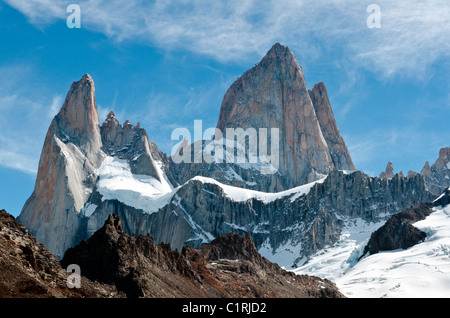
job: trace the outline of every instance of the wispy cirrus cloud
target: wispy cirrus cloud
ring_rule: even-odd
[[[31,174],[35,174],[38,166],[39,155],[41,150],[43,137],[48,126],[48,122],[42,118],[42,114],[46,115],[51,119],[58,111],[62,104],[63,100],[62,96],[57,94],[48,94],[48,91],[37,85],[35,87],[23,85],[29,77],[35,77],[33,68],[28,65],[18,64],[0,67],[0,125],[2,128],[2,133],[0,136],[0,165],[5,167],[14,169]]]
[[[313,1],[284,0],[270,1],[242,0],[212,1],[204,0],[181,1],[161,0],[150,1],[83,0],[78,2],[82,13],[82,27],[103,33],[116,41],[138,41],[169,49],[183,49],[206,55],[223,62],[249,60],[262,56],[274,42],[281,42],[292,47],[304,57],[310,59],[322,57],[324,48],[338,50],[352,62],[388,77],[399,74],[411,76],[426,77],[426,69],[440,58],[448,58],[450,50],[448,38],[450,31],[450,5],[447,0],[409,1],[396,1],[380,0],[375,2],[381,7],[381,29],[367,29],[366,20],[369,14],[365,11],[369,4],[358,0],[337,1],[321,0]],[[37,25],[46,25],[68,17],[66,0],[7,0],[5,1],[28,17],[30,22]]]

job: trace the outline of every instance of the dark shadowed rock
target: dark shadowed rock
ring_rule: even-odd
[[[371,235],[370,239],[363,252],[363,256],[368,253],[371,254],[375,254],[381,251],[385,251],[399,249],[406,249],[424,240],[427,234],[413,226],[412,223],[422,220],[432,213],[433,203],[420,203],[410,208],[393,215],[385,224]]]
[[[172,250],[168,244],[156,244],[150,235],[131,237],[122,231],[121,218],[111,214],[102,228],[95,233],[92,237],[67,251],[61,262],[63,266],[72,263],[79,264],[86,276],[93,280],[113,284],[121,291],[125,292],[128,297],[343,297],[334,285],[326,280],[308,276],[299,276],[284,270],[260,256],[250,236],[242,237],[235,233],[218,237],[214,241],[199,248],[184,247],[182,253]]]
[[[5,211],[1,209],[0,217],[0,298],[61,298],[102,297],[116,297],[120,296],[116,291],[115,287],[90,281],[82,276],[80,287],[71,289],[67,286],[67,280],[70,274],[64,269],[53,255],[29,233],[14,218]]]
[[[450,204],[450,187],[446,189],[445,190],[442,195],[437,198],[433,203],[436,207],[441,206],[443,207],[449,204]]]

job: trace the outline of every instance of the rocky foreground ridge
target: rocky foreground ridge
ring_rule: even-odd
[[[104,225],[88,240],[75,247],[68,250],[61,263],[11,216],[6,211],[0,210],[0,298],[16,297],[45,298],[74,298],[159,297],[334,297],[343,297],[334,284],[326,280],[309,276],[300,276],[284,270],[260,256],[249,235],[243,237],[233,233],[220,237],[199,249],[184,248],[182,253],[172,250],[168,244],[156,244],[150,235],[136,237],[131,237],[122,230],[120,217],[110,215]],[[67,283],[70,273],[65,270],[71,263],[80,266],[82,276],[79,288],[69,288]]]
[[[36,241],[34,237],[26,231],[24,227],[19,223],[9,214],[4,210],[0,210],[0,298],[45,298],[49,297],[54,298],[82,298],[87,297],[91,298],[120,297],[125,295],[118,292],[114,286],[91,281],[83,276],[81,279],[81,288],[69,288],[67,284],[67,280],[70,274],[60,264],[54,255],[51,254],[46,247]]]
[[[270,262],[259,254],[250,235],[241,236],[235,233],[219,236],[211,242],[196,249],[186,246],[180,253],[171,249],[170,245],[162,243],[156,244],[150,235],[134,237],[127,234],[122,229],[121,218],[115,215],[109,215],[104,226],[86,241],[81,242],[78,246],[69,249],[61,261],[61,265],[79,264],[86,276],[92,280],[114,285],[130,297],[281,297],[342,297],[334,284],[327,280],[309,276],[300,276],[284,270],[277,265]]]

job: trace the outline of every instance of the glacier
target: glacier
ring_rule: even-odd
[[[422,298],[426,297],[435,298],[450,297],[450,205],[443,207],[434,207],[432,213],[423,220],[412,224],[417,228],[425,232],[427,236],[424,241],[407,249],[399,249],[391,251],[383,251],[372,255],[364,256],[361,260],[357,261],[372,231],[376,230],[377,226],[383,224],[356,223],[354,227],[347,226],[343,233],[343,238],[332,247],[319,252],[311,258],[308,263],[293,270],[297,274],[313,274],[320,277],[325,277],[336,283],[340,291],[347,297],[368,298]]]

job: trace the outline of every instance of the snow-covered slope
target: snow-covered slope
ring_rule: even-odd
[[[378,222],[367,222],[361,219],[353,219],[349,218],[343,219],[344,223],[341,234],[340,240],[333,245],[322,250],[315,255],[304,265],[293,270],[296,274],[307,274],[329,279],[335,281],[342,277],[343,274],[353,266],[361,255],[370,237],[371,233],[381,227],[390,216],[388,214]]]
[[[142,210],[147,213],[152,213],[156,212],[170,201],[175,191],[166,178],[162,178],[162,182],[151,176],[132,174],[130,166],[127,160],[120,159],[116,157],[107,156],[102,163],[98,171],[99,179],[97,185],[97,190],[102,196],[102,200],[117,200],[129,206]],[[88,216],[93,213],[91,205],[87,203],[85,215]],[[163,171],[158,172],[163,176]]]
[[[128,161],[120,159],[116,157],[107,156],[98,171],[99,179],[97,185],[97,190],[102,196],[102,201],[107,200],[117,200],[129,206],[142,210],[147,213],[152,213],[156,212],[167,204],[180,187],[174,188],[165,177],[162,182],[151,176],[133,174]],[[291,202],[302,195],[307,194],[312,187],[317,183],[321,183],[326,179],[323,178],[317,181],[288,190],[276,193],[269,193],[236,187],[223,184],[211,178],[198,176],[191,179],[193,180],[216,185],[220,187],[228,198],[236,202],[241,202],[253,199],[259,200],[266,204],[275,200],[291,195]],[[90,216],[96,208],[88,202],[83,211],[86,216]],[[160,171],[160,174],[164,176],[164,172]]]
[[[348,297],[368,297],[372,298],[387,297],[450,297],[450,204],[445,207],[434,207],[433,212],[423,220],[412,224],[418,229],[425,232],[427,236],[424,241],[407,249],[399,249],[391,251],[383,251],[376,254],[366,256],[358,261],[371,233],[381,226],[383,222],[371,224],[354,220],[350,222],[346,221],[341,240],[332,247],[322,250],[311,259],[307,264],[294,270],[298,274],[308,274],[330,279],[336,283],[341,292]]]
[[[340,278],[335,281],[341,292],[350,297],[450,297],[450,206],[434,208],[434,212],[424,220],[412,224],[427,234],[426,240],[408,249],[381,252],[364,258]]]

